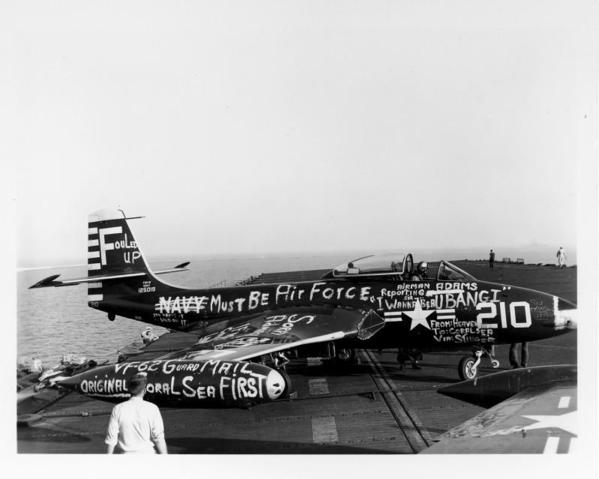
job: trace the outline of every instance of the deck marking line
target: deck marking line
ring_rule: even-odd
[[[394,388],[392,380],[371,352],[365,350],[361,350],[362,355],[371,366],[373,373],[372,377],[389,409],[414,452],[418,452],[425,448],[430,446],[433,442],[432,436],[425,428],[413,409],[409,407],[399,391]]]
[[[550,436],[547,439],[543,452],[543,454],[556,454],[559,445],[560,437]]]
[[[571,437],[570,439],[569,446],[568,450],[564,451],[566,453],[576,453],[576,451],[577,437]]]
[[[314,443],[330,443],[338,441],[338,435],[334,416],[327,416],[325,417],[314,417],[311,419],[313,440]]]
[[[313,378],[315,379],[310,379],[308,383],[309,387],[309,395],[322,395],[330,393],[328,385],[326,378]]]
[[[560,399],[558,406],[558,408],[568,408],[568,407],[570,403],[570,396],[562,396]]]

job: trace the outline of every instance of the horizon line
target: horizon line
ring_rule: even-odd
[[[331,255],[336,254],[333,250],[315,250],[313,251],[286,251],[267,253],[224,253],[202,254],[164,254],[152,256],[144,255],[149,262],[159,261],[174,258],[180,258],[184,256],[192,257],[200,257],[203,259],[237,259],[245,257],[277,257],[295,255]],[[62,268],[84,267],[88,263],[68,263],[49,265],[44,265],[22,266],[16,265],[16,273],[28,271]],[[433,247],[412,248],[413,251],[424,250],[441,251],[445,249],[450,251],[471,250],[476,247],[433,248]],[[486,258],[458,258],[448,261],[455,261],[462,260],[473,261],[486,260]],[[337,254],[342,254],[346,252],[353,252],[364,251],[359,249],[341,249]],[[384,249],[380,249],[378,254],[383,254],[383,252],[399,252],[398,250]],[[551,245],[538,243],[533,245],[525,246],[519,246],[521,247],[543,246],[548,247]],[[519,248],[517,245],[512,247],[502,247],[506,249],[515,249]],[[576,252],[576,248],[569,248]],[[539,264],[535,262],[525,264]],[[578,263],[571,263],[572,267]],[[496,250],[499,248],[490,248]],[[372,254],[376,256],[377,252]],[[542,264],[551,264],[545,262]],[[501,263],[500,260],[495,262]]]

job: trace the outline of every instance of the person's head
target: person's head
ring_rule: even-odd
[[[137,373],[131,377],[128,381],[127,388],[128,392],[135,396],[143,396],[147,383],[147,373]]]
[[[417,267],[418,272],[423,273],[424,273],[427,271],[428,265],[426,262],[420,262]]]

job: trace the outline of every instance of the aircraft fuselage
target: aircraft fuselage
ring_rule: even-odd
[[[90,306],[110,313],[177,330],[201,329],[220,322],[223,327],[215,335],[215,339],[226,338],[228,321],[239,317],[267,312],[272,315],[271,322],[280,322],[281,330],[291,331],[297,322],[309,320],[309,313],[290,314],[289,308],[302,307],[345,307],[365,312],[374,311],[386,320],[385,328],[366,341],[349,338],[343,342],[350,346],[380,348],[408,345],[424,349],[444,349],[474,345],[490,345],[543,339],[568,331],[568,310],[575,310],[576,306],[554,295],[518,287],[481,281],[448,281],[426,280],[421,281],[348,279],[334,279],[296,283],[264,284],[214,289],[187,289],[165,286],[151,280],[144,281],[143,287],[126,295],[111,297],[108,301],[90,302]],[[244,327],[237,322],[234,328]]]

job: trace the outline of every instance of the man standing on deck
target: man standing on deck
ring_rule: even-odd
[[[495,254],[495,253],[491,248],[489,255],[489,266],[490,268],[494,268]]]
[[[518,360],[518,356],[517,349],[519,343],[512,343],[510,346],[509,355],[509,359],[510,365],[514,368],[527,367],[528,362],[529,358],[528,344],[526,341],[521,343],[521,353],[520,360]]]
[[[105,441],[107,445],[107,453],[112,455],[118,443],[120,451],[124,453],[154,453],[154,445],[159,454],[167,454],[167,448],[164,436],[163,421],[158,407],[154,404],[143,399],[147,383],[147,375],[143,373],[136,373],[128,382],[127,388],[131,395],[130,399],[117,405],[113,408],[108,427],[108,431]]]
[[[558,267],[563,268],[561,267],[566,267],[566,254],[564,249],[561,245],[559,249],[557,252],[557,263]]]

